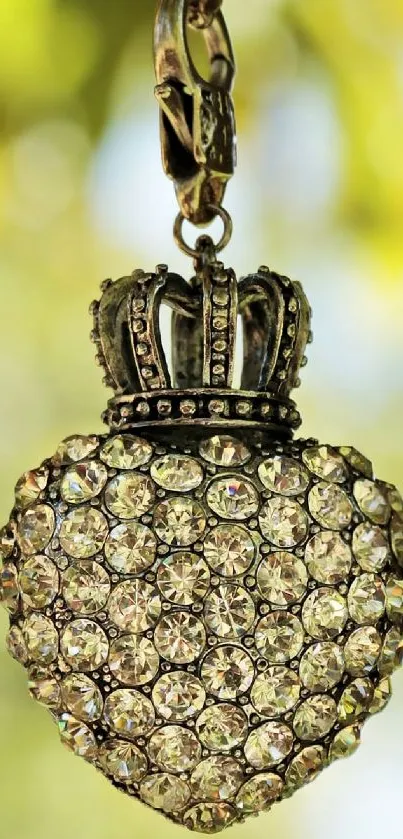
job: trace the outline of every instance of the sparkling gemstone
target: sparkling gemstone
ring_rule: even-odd
[[[125,519],[138,518],[149,511],[153,504],[155,497],[155,486],[152,480],[147,476],[134,472],[129,471],[118,475],[110,481],[105,490],[105,503],[109,511],[118,518]]]
[[[391,675],[403,662],[403,632],[400,628],[392,627],[386,634],[378,666],[379,672],[383,675]]]
[[[353,513],[353,507],[351,502],[345,492],[336,484],[321,482],[313,487],[310,492],[308,498],[309,507],[311,514],[316,521],[325,528],[333,530],[341,530],[345,528],[350,524]]]
[[[201,746],[195,734],[190,730],[184,727],[175,725],[169,725],[158,729],[152,735],[148,744],[148,753],[151,761],[163,770],[174,773],[180,773],[191,771],[199,762],[201,758]]]
[[[359,576],[351,585],[348,596],[348,607],[351,618],[358,624],[368,624],[375,623],[383,616],[385,609],[385,588],[381,578],[373,574],[366,573]]]
[[[208,652],[203,661],[201,669],[201,677],[207,691],[221,699],[234,699],[248,690],[253,680],[254,674],[254,665],[249,655],[239,647],[232,645],[220,645]]]
[[[280,776],[270,773],[261,773],[250,779],[244,783],[239,792],[236,799],[236,804],[239,811],[246,815],[260,812],[268,809],[272,806],[273,802],[281,796],[283,789],[283,782]]]
[[[18,626],[14,625],[9,630],[6,639],[6,643],[7,649],[11,656],[18,662],[22,664],[26,664],[28,657],[27,645],[23,634],[21,630]]]
[[[208,707],[201,713],[196,722],[196,728],[200,741],[204,747],[216,752],[228,751],[243,743],[246,738],[248,729],[248,723],[247,718],[243,710],[231,704],[224,703]]]
[[[346,668],[350,675],[355,676],[360,676],[371,672],[376,665],[381,651],[382,643],[382,639],[374,626],[367,626],[355,630],[349,637],[345,645],[344,649]]]
[[[184,611],[178,611],[162,616],[154,632],[154,640],[157,650],[164,659],[177,664],[185,664],[193,661],[200,656],[204,649],[206,641],[206,635],[203,623],[196,616]]]
[[[196,805],[191,808],[185,813],[183,822],[186,827],[193,831],[208,834],[213,834],[221,831],[232,824],[236,818],[236,811],[230,804],[222,803],[203,802]]]
[[[91,761],[96,759],[98,750],[95,737],[92,731],[81,721],[69,714],[63,714],[59,721],[59,731],[62,743],[77,755],[87,760]]]
[[[152,696],[157,713],[164,719],[176,722],[184,721],[195,716],[203,708],[205,700],[205,690],[199,679],[189,673],[182,671],[175,671],[163,675],[156,683],[153,689]]]
[[[391,558],[388,539],[379,527],[369,522],[362,522],[354,531],[353,535],[352,548],[355,559],[364,571],[375,572],[382,570],[385,565]]]
[[[17,483],[15,489],[15,496],[16,506],[20,509],[24,509],[36,501],[47,486],[49,473],[47,467],[40,467],[40,468],[30,471],[24,473]]]
[[[86,615],[94,614],[101,610],[107,603],[110,592],[110,579],[107,573],[99,563],[91,560],[86,560],[72,565],[63,573],[62,584],[62,591],[64,599],[73,612]]]
[[[312,593],[306,600],[303,606],[302,613],[302,619],[305,629],[311,636],[320,640],[330,640],[336,637],[343,629],[348,618],[347,604],[344,597],[334,590],[326,588],[319,588]]]
[[[302,454],[302,458],[304,463],[311,472],[323,480],[335,483],[341,483],[345,481],[348,473],[346,467],[343,457],[329,446],[325,445],[315,446],[305,449]]]
[[[159,656],[153,644],[149,639],[128,633],[112,641],[110,646],[109,663],[110,670],[113,675],[119,682],[132,686],[137,686],[146,684],[152,680],[158,671],[159,663]]]
[[[348,446],[339,448],[340,453],[351,467],[366,477],[370,479],[373,477],[373,470],[371,462],[362,454],[353,447],[346,447]]]
[[[104,631],[98,624],[91,620],[85,619],[77,619],[68,624],[61,635],[61,651],[64,658],[69,665],[76,671],[93,671],[97,669],[106,662],[109,648],[108,640]]]
[[[61,497],[66,503],[77,504],[87,501],[96,496],[101,492],[107,480],[107,470],[103,464],[95,460],[89,460],[72,466],[67,470],[61,482],[60,489]]]
[[[293,746],[294,739],[292,731],[287,725],[273,720],[262,725],[255,729],[250,733],[244,748],[246,760],[256,769],[260,770],[270,768],[282,762],[289,754]]]
[[[323,531],[312,537],[307,544],[305,552],[305,561],[310,574],[316,581],[325,585],[335,585],[344,581],[349,574],[351,569],[352,559],[350,547],[346,543],[339,534],[332,531]]]
[[[368,479],[360,479],[355,482],[353,490],[355,499],[362,513],[370,519],[374,523],[380,525],[385,525],[389,520],[391,513],[391,508],[384,492],[378,484]]]
[[[105,700],[104,713],[104,717],[107,724],[119,735],[125,738],[132,739],[145,735],[153,728],[155,720],[155,714],[151,701],[138,691],[131,689],[118,689],[109,694]]]
[[[387,581],[386,590],[386,609],[388,617],[393,623],[401,623],[403,620],[403,577],[398,578],[390,576]]]
[[[57,631],[52,621],[48,618],[42,615],[34,613],[30,615],[24,622],[22,629],[28,655],[30,659],[41,664],[48,664],[54,661],[58,654],[59,640]]]
[[[390,527],[390,532],[392,549],[400,566],[403,566],[403,514],[394,512],[392,516]]]
[[[129,521],[120,524],[112,529],[105,544],[105,556],[108,564],[115,572],[123,574],[138,574],[152,565],[156,555],[156,538],[150,529],[137,521]]]
[[[274,492],[284,496],[294,496],[304,492],[309,484],[309,477],[305,469],[298,461],[288,457],[280,455],[276,455],[264,461],[259,465],[258,472],[259,477],[264,487]]]
[[[9,530],[4,526],[0,531],[0,560],[4,560],[8,559],[11,555],[13,551],[15,544],[15,533],[13,528]]]
[[[295,713],[293,725],[295,733],[302,741],[313,741],[319,738],[326,736],[336,723],[337,719],[337,708],[335,700],[332,697],[325,694],[317,694],[306,699],[298,708]]]
[[[173,491],[189,491],[194,489],[200,485],[203,479],[203,470],[198,461],[193,458],[184,455],[176,454],[168,454],[155,460],[151,467],[150,472],[151,476],[156,483],[165,489]]]
[[[19,523],[17,533],[19,545],[22,553],[27,555],[41,551],[48,545],[53,535],[55,524],[55,515],[53,509],[48,505],[42,503],[30,508],[23,514]]]
[[[96,450],[99,444],[98,439],[94,436],[73,435],[67,438],[59,444],[56,453],[52,459],[53,463],[58,466],[67,465],[77,462],[86,458]]]
[[[2,567],[0,574],[0,603],[12,614],[17,611],[19,602],[19,595],[18,574],[16,566],[12,563],[9,562]]]
[[[291,762],[286,773],[286,791],[289,796],[295,791],[305,785],[315,780],[319,773],[326,765],[326,752],[324,748],[318,745],[314,745],[302,749]]]
[[[301,680],[304,686],[312,692],[328,691],[341,681],[344,671],[344,658],[343,651],[337,644],[330,642],[318,642],[309,647],[301,659],[299,672]]]
[[[226,519],[237,520],[245,520],[256,514],[259,508],[259,497],[256,489],[251,481],[238,475],[231,475],[215,479],[208,487],[206,495],[207,503],[214,513]]]
[[[203,441],[200,445],[200,454],[208,462],[218,466],[229,467],[237,467],[242,465],[248,461],[251,456],[250,452],[242,442],[232,437],[224,435],[217,435],[209,439]]]
[[[142,782],[140,786],[140,795],[144,802],[155,809],[169,813],[182,810],[186,805],[190,797],[190,790],[186,782],[168,773],[160,773],[147,776]]]
[[[67,709],[78,719],[87,722],[92,722],[101,718],[103,707],[103,700],[102,695],[97,685],[91,679],[84,675],[80,674],[72,674],[65,677],[61,685],[61,690],[63,702]]]
[[[374,715],[381,712],[386,707],[390,700],[392,695],[392,687],[390,677],[385,677],[375,687],[372,701],[369,710],[369,714]]]
[[[59,682],[45,669],[37,668],[30,671],[28,685],[29,692],[32,697],[41,704],[52,710],[56,710],[60,707],[61,699],[61,694]]]
[[[275,611],[270,613],[262,618],[257,625],[255,632],[255,642],[258,650],[271,664],[283,664],[298,655],[302,647],[304,639],[304,631],[300,620],[289,612],[279,611]]]
[[[300,693],[300,681],[298,675],[294,671],[282,666],[272,666],[257,676],[251,690],[251,701],[255,709],[264,716],[269,718],[283,715],[294,707],[298,701]]]
[[[352,725],[344,728],[337,732],[334,738],[329,751],[329,759],[332,761],[347,758],[354,754],[360,744],[360,734],[361,730],[359,725]]]
[[[257,573],[257,581],[261,596],[270,603],[280,606],[286,606],[297,602],[306,594],[308,579],[307,571],[304,563],[292,554],[284,551],[279,551],[266,556],[260,563]]]
[[[134,469],[148,463],[152,456],[153,450],[151,445],[144,439],[127,434],[122,434],[109,439],[103,446],[100,453],[101,460],[112,468],[127,470]]]
[[[157,505],[154,515],[154,529],[160,539],[173,547],[186,547],[192,544],[202,537],[206,526],[206,518],[202,505],[190,498],[173,497]]]
[[[264,505],[259,516],[260,528],[262,533],[265,538],[278,547],[285,548],[293,547],[303,541],[306,537],[308,530],[309,523],[307,514],[300,504],[296,500],[290,499],[285,500],[281,497],[277,496],[268,500]]]
[[[140,579],[125,580],[115,587],[110,597],[108,607],[109,615],[114,624],[121,629],[137,633],[144,632],[154,626],[161,612],[161,602],[157,590],[151,585]]]
[[[344,724],[348,724],[353,722],[367,712],[373,698],[374,689],[371,681],[367,678],[357,678],[346,687],[342,695],[338,705],[337,712],[339,721]]]
[[[192,792],[192,797],[197,800],[222,801],[234,798],[243,780],[243,769],[239,761],[230,756],[224,755],[214,755],[202,761],[193,772],[190,780],[190,784]]]
[[[34,609],[41,609],[53,602],[59,590],[59,576],[57,568],[52,561],[45,556],[36,555],[25,561],[21,569],[19,576],[19,587],[22,594],[23,601],[29,606]]]
[[[205,598],[204,607],[205,622],[210,630],[222,638],[239,638],[252,627],[255,617],[255,606],[251,596],[242,586],[224,583],[215,589]]]
[[[105,772],[113,777],[118,783],[131,784],[139,782],[147,772],[148,766],[147,760],[145,756],[134,744],[112,739],[104,742],[99,750],[99,759]]]
[[[89,506],[83,506],[71,511],[62,522],[60,530],[60,543],[63,550],[68,554],[76,559],[87,558],[93,555],[102,549],[104,543],[108,532],[108,526],[106,518],[100,511]]]
[[[204,597],[210,586],[210,573],[206,564],[200,556],[186,551],[180,551],[162,559],[157,571],[157,585],[162,596],[176,605],[187,606],[192,605],[195,601],[200,600]]]
[[[382,484],[385,488],[388,501],[391,507],[393,512],[403,513],[403,498],[397,488],[392,484],[382,482]]]
[[[237,525],[223,525],[218,526],[208,533],[204,541],[204,556],[209,565],[215,573],[225,577],[237,576],[246,572],[254,560],[256,549],[253,539],[244,527]]]

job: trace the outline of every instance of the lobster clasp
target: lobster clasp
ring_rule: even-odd
[[[205,81],[197,71],[190,54],[186,30],[195,4],[188,0],[160,0],[156,21],[154,45],[157,84],[155,94],[161,109],[160,128],[164,171],[174,182],[181,213],[194,224],[201,226],[208,224],[216,215],[215,207],[221,206],[227,182],[234,172],[236,161],[236,143],[234,109],[231,94],[235,72],[235,64],[230,39],[222,13],[218,11],[202,30],[210,62],[211,72],[209,81]]]

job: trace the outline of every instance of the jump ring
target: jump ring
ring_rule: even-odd
[[[215,214],[219,216],[223,223],[224,229],[222,236],[218,243],[214,246],[215,252],[218,253],[224,249],[231,239],[233,227],[231,216],[223,207],[219,206],[210,205],[209,208],[214,210]],[[186,219],[182,212],[179,212],[174,223],[174,239],[178,247],[187,255],[193,258],[199,257],[199,251],[187,244],[183,237],[183,224]]]

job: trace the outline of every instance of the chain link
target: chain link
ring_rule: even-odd
[[[222,0],[190,0],[188,16],[188,22],[193,28],[200,29],[208,28],[212,23],[213,19],[220,10],[222,5]]]

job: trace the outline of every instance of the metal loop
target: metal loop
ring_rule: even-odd
[[[215,17],[221,8],[222,0],[190,0],[188,15],[188,23],[192,28],[202,30],[210,27]]]
[[[233,227],[231,216],[222,206],[214,206],[210,205],[209,209],[222,220],[224,226],[224,230],[221,238],[218,243],[214,245],[214,250],[217,254],[224,249],[231,239]],[[175,242],[183,253],[195,259],[200,258],[200,252],[197,248],[193,248],[186,243],[183,237],[183,224],[186,219],[182,212],[179,212],[175,220],[173,233]]]

